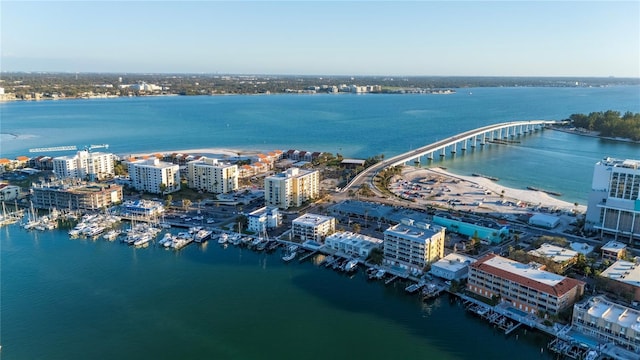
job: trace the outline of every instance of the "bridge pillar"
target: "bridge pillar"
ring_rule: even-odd
[[[467,143],[469,139],[464,139],[461,143],[461,151],[466,151],[467,145]]]
[[[476,147],[477,139],[477,135],[475,136],[473,136],[472,140],[471,138],[472,144],[471,142],[471,147],[474,148]]]
[[[445,148],[444,146],[441,150],[440,156],[441,158],[446,156]]]
[[[454,142],[452,145],[451,153],[454,154],[456,153],[456,147],[457,143]]]
[[[429,160],[433,160],[433,152],[431,152],[427,154],[427,159]]]

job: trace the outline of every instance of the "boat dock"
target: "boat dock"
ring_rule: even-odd
[[[590,353],[590,349],[577,343],[564,340],[556,338],[547,345],[548,349],[558,354],[560,354],[568,358],[578,360],[587,359]]]
[[[399,278],[399,275],[393,275],[392,277],[386,280],[385,281],[385,285],[389,285],[390,284]]]
[[[510,334],[522,325],[522,323],[504,314],[496,312],[492,307],[467,300],[464,300],[464,304],[466,309],[492,324],[497,328],[505,332],[505,336]]]
[[[299,260],[299,262],[303,262],[309,258],[312,257],[318,253],[317,249],[316,251],[312,251],[303,255]]]

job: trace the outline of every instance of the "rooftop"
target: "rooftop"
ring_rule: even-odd
[[[597,296],[588,300],[585,304],[579,305],[586,308],[589,315],[597,318],[601,318],[611,323],[616,323],[625,328],[631,327],[636,331],[640,331],[640,311],[632,309],[610,301],[601,296]]]
[[[605,277],[638,287],[640,287],[640,264],[633,262],[623,260],[619,260],[614,263],[611,266],[601,273],[601,276]]]
[[[542,292],[556,296],[561,296],[577,286],[585,284],[583,282],[545,271],[533,266],[501,257],[495,254],[489,254],[470,266],[480,269],[483,272],[489,273],[495,276],[512,281],[536,290]]]
[[[476,262],[476,259],[459,254],[455,253],[452,253],[432,264],[432,267],[438,267],[450,271],[455,272]]]
[[[404,223],[401,223],[389,228],[384,231],[385,239],[388,234],[396,237],[420,243],[424,243],[430,240],[435,235],[443,230],[444,228],[440,226],[421,223],[414,225],[408,225]]]
[[[544,243],[537,249],[529,251],[529,254],[535,256],[548,258],[555,262],[559,263],[563,263],[570,260],[574,258],[578,255],[578,252],[554,245],[546,243]]]
[[[609,241],[608,243],[602,246],[601,250],[603,251],[614,252],[618,253],[626,248],[626,245],[622,243],[615,241]]]
[[[293,220],[293,223],[304,225],[309,225],[314,226],[331,220],[335,218],[331,217],[325,216],[322,215],[312,214],[307,213]]]

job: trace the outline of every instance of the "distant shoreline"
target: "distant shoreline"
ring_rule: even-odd
[[[606,140],[636,144],[640,144],[640,141],[636,141],[628,138],[613,137],[609,137],[599,136],[599,132],[593,131],[587,131],[587,132],[575,130],[564,129],[557,127],[551,127],[551,129],[562,132],[570,134],[601,139]]]

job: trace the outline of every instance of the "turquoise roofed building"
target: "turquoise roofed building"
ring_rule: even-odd
[[[448,232],[456,233],[471,238],[475,236],[482,241],[487,243],[496,244],[501,242],[509,237],[509,228],[491,221],[483,220],[475,221],[471,219],[466,219],[456,218],[446,215],[433,215],[433,223],[445,227]]]

